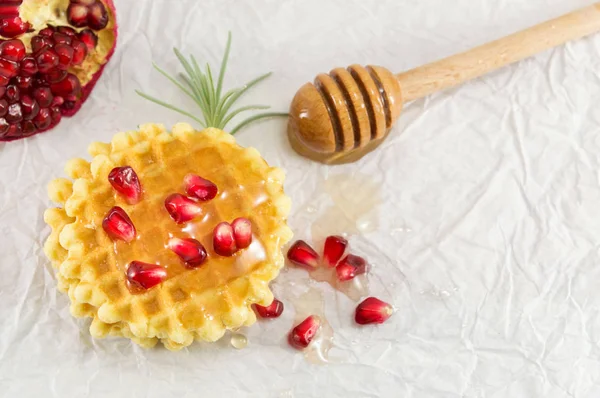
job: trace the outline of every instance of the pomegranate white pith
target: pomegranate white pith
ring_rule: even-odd
[[[58,124],[63,116],[71,116],[76,113],[87,98],[114,50],[117,33],[114,4],[111,0],[5,0],[0,8],[0,67],[0,141],[8,141],[22,138],[51,129]],[[77,22],[72,9],[86,9],[85,19]]]

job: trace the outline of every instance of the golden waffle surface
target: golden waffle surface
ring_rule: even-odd
[[[291,201],[283,192],[284,173],[280,170],[269,166],[255,149],[239,147],[231,135],[216,129],[207,129],[201,132],[194,131],[189,124],[177,124],[169,133],[160,125],[148,124],[140,126],[139,130],[115,135],[111,143],[93,143],[90,147],[91,163],[83,159],[71,159],[64,170],[71,179],[56,179],[49,184],[49,197],[61,207],[46,210],[45,221],[53,228],[44,248],[56,271],[59,289],[67,293],[71,301],[71,313],[77,317],[92,317],[90,332],[94,337],[123,336],[145,347],[152,347],[160,340],[168,349],[175,350],[191,344],[195,340],[216,341],[228,330],[250,325],[256,320],[250,305],[254,303],[269,305],[273,297],[268,285],[278,274],[284,263],[281,247],[291,239],[292,234],[286,223]],[[164,207],[164,200],[170,193],[183,193],[183,177],[189,173],[195,173],[216,183],[219,188],[219,196],[203,205],[203,215],[186,224],[177,226],[170,218]],[[238,217],[247,217],[252,221],[254,237],[252,245],[230,257],[217,256],[212,249],[211,231],[218,222],[231,221]],[[140,293],[129,290],[125,273],[127,265],[133,260],[162,264],[167,270],[168,278],[160,284]],[[112,188],[106,177],[113,168],[130,165],[139,176],[144,192],[143,201],[130,206]],[[128,213],[137,229],[137,238],[130,244],[111,240],[102,229],[102,220],[112,206],[120,206]],[[186,268],[175,254],[165,246],[171,236],[196,238],[203,243],[209,254],[208,260],[198,269]]]

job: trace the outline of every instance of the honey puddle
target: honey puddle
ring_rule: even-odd
[[[369,295],[368,280],[366,275],[359,275],[349,281],[340,282],[338,279],[334,268],[320,267],[310,273],[311,278],[319,282],[325,282],[351,299],[356,302],[360,301],[364,297]]]
[[[240,333],[233,332],[230,337],[230,345],[239,350],[246,348],[248,344],[248,340],[246,336]]]

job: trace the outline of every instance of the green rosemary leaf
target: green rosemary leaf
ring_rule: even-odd
[[[227,113],[234,103],[246,92],[255,85],[269,77],[272,73],[270,72],[258,77],[251,81],[241,88],[227,101],[223,107],[222,112]]]
[[[269,106],[255,105],[248,105],[250,106],[245,106],[237,109],[229,113],[225,119],[220,122],[218,128],[223,128],[228,123],[236,116],[241,113],[245,111],[252,110],[265,110],[270,108]]]
[[[220,98],[222,90],[224,78],[226,70],[230,52],[232,39],[232,35],[231,32],[228,32],[228,37],[226,46],[223,58],[221,64],[218,80],[217,87],[217,97]]]
[[[249,118],[243,121],[230,131],[230,134],[234,135],[235,134],[241,129],[252,123],[263,119],[275,117],[288,117],[289,115],[288,113],[274,112],[270,113],[265,113],[256,115]]]
[[[192,114],[149,95],[136,91],[142,97],[157,104],[189,117],[196,121],[203,127],[217,127],[224,130],[227,124],[240,114],[246,111],[266,109],[270,107],[258,105],[249,105],[232,110],[233,106],[239,98],[251,88],[271,75],[270,73],[259,76],[242,87],[228,91],[223,95],[223,85],[231,48],[232,36],[229,32],[226,46],[221,63],[217,80],[215,82],[211,66],[207,63],[204,70],[200,68],[199,64],[193,55],[187,58],[176,48],[172,49],[185,71],[179,75],[179,80],[154,64],[155,69],[193,100],[199,106],[201,117],[193,116]],[[249,124],[262,119],[279,116],[288,116],[284,113],[271,112],[255,115],[239,123],[231,132],[233,134]]]
[[[204,122],[193,115],[172,105],[169,104],[162,101],[137,90],[136,89],[136,93],[142,97],[157,104],[172,110],[189,117],[201,124],[203,127],[207,127],[206,126]]]

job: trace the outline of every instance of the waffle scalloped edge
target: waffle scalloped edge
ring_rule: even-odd
[[[48,208],[43,217],[52,230],[43,248],[56,271],[58,289],[67,293],[71,302],[70,311],[74,317],[91,317],[90,333],[94,337],[101,338],[109,335],[126,337],[143,347],[151,348],[160,340],[169,350],[177,350],[189,345],[195,340],[212,342],[220,339],[226,330],[252,325],[257,319],[251,307],[253,303],[268,305],[274,299],[269,284],[279,273],[285,262],[281,249],[293,236],[286,222],[292,201],[283,193],[284,171],[268,165],[255,148],[243,148],[237,145],[233,136],[217,129],[207,129],[197,133],[189,124],[180,123],[174,126],[170,134],[162,125],[148,124],[139,126],[139,130],[119,133],[114,136],[111,143],[92,143],[88,150],[93,159],[91,163],[79,158],[70,160],[64,168],[70,179],[60,178],[49,183],[48,190],[51,200],[59,204],[60,208]],[[110,186],[105,177],[113,167],[121,166],[125,158],[130,161],[150,151],[160,151],[165,145],[180,146],[185,150],[221,144],[236,146],[241,158],[248,160],[264,174],[266,189],[275,208],[275,216],[269,221],[271,241],[264,242],[266,251],[273,260],[225,284],[196,294],[193,290],[183,291],[176,281],[185,273],[176,276],[141,294],[131,295],[126,286],[126,277],[111,260],[112,246],[93,244],[102,228],[85,226],[86,214],[92,204],[88,199],[93,190],[110,190]],[[221,309],[215,313],[204,312],[208,306]],[[141,178],[145,171],[136,169]]]

